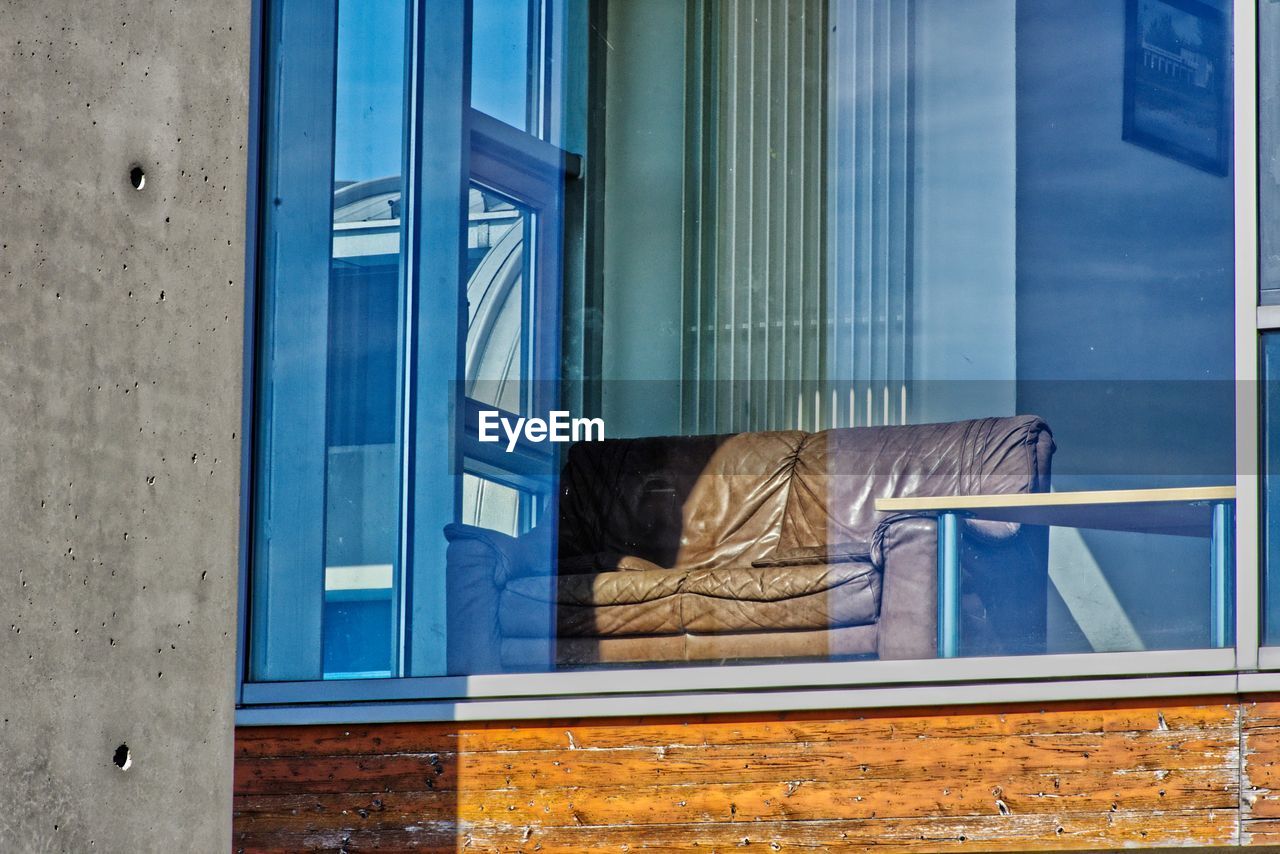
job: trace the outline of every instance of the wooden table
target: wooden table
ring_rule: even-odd
[[[955,657],[959,651],[960,619],[960,545],[959,522],[960,518],[1012,522],[1023,524],[1198,537],[1210,540],[1211,641],[1215,647],[1227,647],[1231,641],[1232,615],[1232,543],[1235,488],[1231,486],[983,495],[890,498],[876,499],[876,511],[935,514],[938,526],[938,656]]]

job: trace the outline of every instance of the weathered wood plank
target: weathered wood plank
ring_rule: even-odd
[[[846,741],[872,737],[931,737],[1024,736],[1042,734],[1200,730],[1237,725],[1234,706],[1220,700],[1197,705],[1169,705],[1135,704],[1131,701],[1089,708],[1065,707],[1005,709],[997,712],[929,713],[907,710],[896,716],[885,710],[835,718],[829,713],[795,713],[766,717],[698,717],[687,720],[655,719],[624,719],[512,725],[493,723],[472,725],[424,724],[247,728],[237,731],[237,756],[241,758],[317,754],[340,755],[446,751],[552,750],[601,748],[785,743],[795,741]]]
[[[742,851],[777,852],[861,849],[909,852],[1075,850],[1109,850],[1121,845],[1149,847],[1232,843],[1235,835],[1234,816],[1193,812],[1111,813],[1096,816],[1062,817],[1053,815],[999,816],[958,820],[949,818],[879,819],[856,821],[800,821],[717,824],[586,827],[457,824],[458,850],[493,852],[539,852],[543,854],[576,854],[589,850],[629,852],[644,850],[677,852]],[[448,823],[399,829],[351,832],[342,830],[276,835],[237,833],[236,848],[247,852],[318,850],[379,851],[450,850]]]
[[[1280,849],[1280,820],[1272,818],[1262,819],[1247,818],[1241,821],[1241,844],[1253,847],[1266,847],[1270,850]]]
[[[237,732],[235,820],[237,847],[249,851],[341,850],[617,851],[889,849],[899,851],[1104,850],[1117,847],[1232,843],[1248,816],[1247,838],[1278,842],[1280,813],[1280,728],[1280,702],[1251,703],[1245,711],[1217,697],[1175,702],[1137,701],[1008,709],[884,710],[849,717],[823,713],[652,719],[243,729]],[[1251,748],[1242,753],[1242,725]]]
[[[1259,700],[1245,700],[1240,703],[1241,729],[1241,768],[1240,837],[1242,844],[1254,846],[1280,845],[1280,790],[1276,788],[1280,773],[1280,703],[1272,699],[1263,698]]]
[[[961,784],[935,780],[906,783],[793,782],[761,784],[684,784],[668,786],[618,786],[528,790],[262,796],[238,796],[234,807],[237,826],[249,831],[275,830],[293,832],[329,828],[393,828],[448,813],[460,821],[522,823],[555,826],[729,822],[754,822],[766,820],[817,820],[959,816],[1022,815],[1051,812],[1058,815],[1166,810],[1236,810],[1235,773],[1224,768],[1211,771],[1107,772]]]
[[[1241,700],[1239,704],[1242,714],[1242,725],[1247,729],[1259,729],[1269,727],[1280,727],[1280,700],[1270,697],[1252,697]]]
[[[242,793],[367,791],[455,788],[462,779],[468,787],[485,789],[654,783],[676,780],[710,782],[750,782],[803,780],[920,779],[971,779],[975,772],[984,778],[1024,774],[1036,769],[1061,773],[1103,766],[1128,770],[1201,769],[1236,764],[1236,738],[1228,733],[1195,738],[1191,733],[1158,731],[1141,734],[1035,736],[1027,738],[958,738],[921,741],[868,740],[855,746],[799,742],[766,747],[729,745],[643,749],[615,749],[464,754],[453,753],[240,760],[236,767],[236,787]]]
[[[369,791],[376,792],[433,790],[453,790],[457,788],[458,754],[433,754],[401,754],[386,756],[331,757],[323,756],[238,760],[234,768],[235,792],[247,794]]]

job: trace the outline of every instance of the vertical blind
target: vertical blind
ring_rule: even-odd
[[[906,421],[911,267],[911,94],[908,70],[912,4],[903,0],[695,0],[690,5],[687,59],[683,377],[682,422],[689,433],[900,423]]]

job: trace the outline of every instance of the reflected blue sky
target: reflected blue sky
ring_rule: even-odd
[[[473,0],[472,107],[522,129],[526,129],[529,43],[529,3],[524,0]]]
[[[345,0],[339,3],[338,67],[336,95],[334,180],[341,182],[365,180],[401,174],[405,63],[404,51],[406,8],[405,0]],[[519,128],[525,127],[528,53],[528,4],[522,0],[474,0],[472,76],[473,106]]]
[[[351,0],[339,3],[338,63],[335,108],[335,181],[356,181],[401,174],[404,82],[405,0]]]

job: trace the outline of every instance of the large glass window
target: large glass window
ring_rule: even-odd
[[[1261,336],[1261,378],[1262,382],[1261,455],[1260,464],[1264,473],[1262,541],[1266,569],[1263,587],[1263,643],[1272,646],[1280,644],[1280,589],[1276,586],[1280,578],[1280,500],[1280,433],[1280,335],[1273,331]]]
[[[1280,299],[1280,3],[1261,3],[1258,8],[1259,178],[1259,301],[1264,313],[1279,311]],[[1272,646],[1280,645],[1280,331],[1280,323],[1267,322],[1268,331],[1261,336],[1262,415],[1260,444],[1263,479],[1263,503],[1262,542],[1265,572],[1263,586],[1263,643]]]
[[[257,438],[256,528],[252,595],[254,632],[252,670],[258,679],[302,679],[392,675],[397,671],[402,565],[399,555],[401,488],[403,354],[405,345],[402,182],[405,142],[405,1],[382,0],[331,5],[275,4],[271,21],[281,72],[271,80],[266,169],[259,395],[261,418]],[[324,45],[324,50],[283,50],[302,44]]]
[[[249,679],[257,681],[538,672],[619,667],[1221,648],[1233,644],[1234,344],[1231,19],[1224,3],[1187,0],[480,0],[430,3],[275,0],[270,9]]]
[[[1258,4],[1258,26],[1259,172],[1260,258],[1261,304],[1280,304],[1280,4],[1265,2]]]

